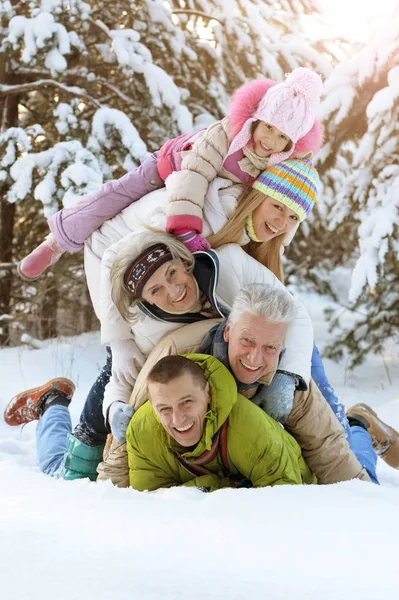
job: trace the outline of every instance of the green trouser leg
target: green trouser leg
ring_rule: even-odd
[[[62,477],[66,480],[72,480],[84,478],[88,478],[92,481],[96,481],[97,477],[97,465],[101,462],[103,453],[104,445],[98,446],[88,446],[79,440],[70,433],[67,440],[67,447],[63,462]]]

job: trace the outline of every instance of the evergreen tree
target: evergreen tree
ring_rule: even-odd
[[[192,130],[193,118],[183,101],[188,95],[161,66],[154,62],[150,46],[167,67],[172,61],[176,77],[182,81],[191,61],[198,68],[199,57],[190,47],[191,40],[172,24],[171,16],[160,0],[135,3],[122,0],[111,6],[104,2],[88,4],[80,0],[0,1],[1,42],[0,51],[0,107],[2,117],[0,135],[1,234],[0,261],[3,265],[0,287],[0,311],[9,317],[0,333],[0,343],[9,341],[12,315],[26,314],[37,335],[48,333],[48,328],[36,317],[39,312],[47,322],[55,322],[57,308],[72,295],[71,313],[80,311],[76,298],[83,298],[84,279],[80,256],[68,257],[70,270],[66,261],[46,277],[56,277],[58,284],[52,286],[60,299],[51,303],[53,315],[42,295],[29,292],[45,284],[22,284],[8,267],[35,247],[46,230],[45,217],[62,207],[71,205],[84,195],[97,189],[105,180],[117,177],[135,166],[148,150],[158,149],[165,139]],[[68,279],[73,272],[76,285],[64,285],[60,278],[62,271]],[[149,46],[141,42],[142,36]],[[44,301],[47,310],[41,308]]]
[[[205,26],[211,29],[211,39],[220,62],[221,82],[229,95],[238,87],[250,79],[266,77],[281,81],[286,73],[298,66],[309,66],[326,75],[331,69],[327,56],[316,49],[316,43],[312,43],[306,38],[304,30],[301,26],[301,18],[304,14],[311,15],[317,13],[317,3],[312,0],[285,1],[277,3],[271,0],[189,0],[169,0],[174,15],[178,17],[183,27],[201,32]]]
[[[18,341],[22,329],[40,337],[71,331],[71,324],[78,326],[75,315],[86,315],[78,328],[89,328],[94,321],[88,306],[81,255],[68,255],[37,282],[23,283],[15,275],[14,264],[32,250],[48,231],[45,218],[63,206],[70,206],[86,194],[97,189],[104,181],[118,177],[135,166],[148,151],[156,150],[168,139],[209,123],[225,114],[230,95],[237,86],[254,77],[271,77],[281,81],[285,73],[300,65],[312,66],[325,76],[330,70],[330,62],[307,39],[301,39],[301,16],[316,11],[314,0],[282,1],[277,4],[269,0],[121,0],[111,3],[100,0],[0,0],[0,193],[1,199],[0,284],[1,344]]]
[[[308,226],[308,238],[298,237],[294,251],[295,259],[299,264],[307,260],[314,249],[313,257],[308,263],[309,271],[303,275],[317,284],[318,289],[329,290],[337,300],[341,283],[333,267],[343,264],[353,269],[349,294],[350,320],[342,309],[330,312],[331,330],[336,336],[326,351],[334,358],[341,358],[345,349],[350,353],[350,365],[359,364],[370,351],[380,352],[388,339],[398,335],[399,317],[399,127],[399,5],[382,28],[376,32],[369,44],[355,56],[336,67],[325,85],[325,97],[322,107],[326,128],[326,143],[319,156],[318,166],[324,186],[318,211]]]

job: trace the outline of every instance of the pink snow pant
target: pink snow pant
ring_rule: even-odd
[[[86,239],[106,221],[119,213],[128,206],[148,193],[165,185],[159,174],[157,168],[157,158],[159,153],[155,152],[144,159],[139,167],[129,172],[119,179],[105,183],[98,191],[88,195],[71,208],[64,208],[49,218],[48,223],[50,229],[60,247],[67,251],[74,252],[81,250]]]

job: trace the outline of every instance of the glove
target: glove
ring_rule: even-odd
[[[138,348],[135,342],[131,339],[126,339],[122,340],[118,339],[111,342],[112,364],[112,374],[118,382],[120,382],[126,386],[130,386],[133,387],[137,378],[138,374],[145,362],[145,358]]]
[[[182,241],[191,252],[195,252],[201,250],[209,250],[211,247],[208,241],[203,237],[195,231],[189,230],[182,230],[176,232],[177,237]]]
[[[129,424],[130,420],[134,413],[134,408],[131,406],[119,401],[114,401],[111,405],[109,409],[108,416],[108,421],[110,425],[111,431],[116,440],[121,443],[126,441],[126,431]]]
[[[293,407],[294,396],[296,384],[295,377],[286,373],[277,371],[270,385],[265,387],[265,391],[264,398],[261,404],[261,408],[270,416],[281,423],[285,422]]]

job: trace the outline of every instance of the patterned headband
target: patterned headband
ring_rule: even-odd
[[[148,280],[158,268],[167,262],[173,260],[173,256],[165,244],[159,243],[148,248],[134,259],[126,271],[123,279],[126,288],[137,298],[141,298],[143,289]]]

